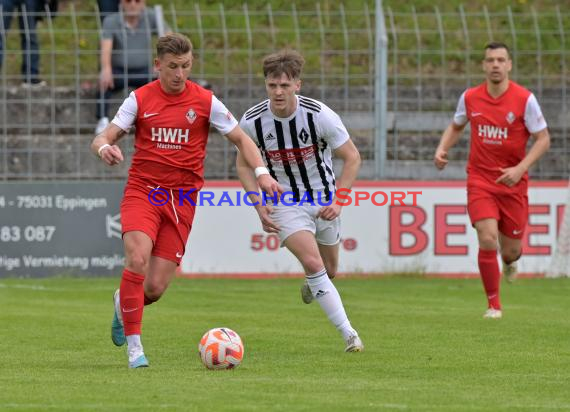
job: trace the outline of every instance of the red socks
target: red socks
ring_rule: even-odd
[[[120,286],[120,303],[124,328],[125,336],[134,335],[140,335],[144,304],[144,289],[143,284],[145,276],[124,269]]]
[[[485,250],[479,249],[478,258],[478,264],[482,280],[488,301],[488,307],[491,308],[500,310],[501,307],[499,295],[500,275],[499,266],[497,258],[497,250]]]

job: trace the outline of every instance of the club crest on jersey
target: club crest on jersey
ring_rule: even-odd
[[[197,116],[196,112],[191,108],[190,108],[186,114],[186,118],[190,124],[194,123],[195,119],[196,121]]]
[[[506,121],[507,120],[509,124],[511,124],[515,121],[516,117],[513,112],[509,112],[506,117]]]
[[[303,143],[306,143],[309,137],[309,135],[307,131],[303,128],[299,134],[299,138],[301,139]]]

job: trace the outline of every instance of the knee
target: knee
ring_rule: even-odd
[[[329,279],[334,279],[337,273],[338,266],[335,264],[328,264],[330,265],[325,265]]]
[[[141,274],[145,275],[148,273],[149,265],[149,258],[143,254],[137,252],[129,253],[126,259],[126,266],[128,270]]]
[[[478,234],[479,241],[479,245],[482,249],[486,249],[488,250],[497,248],[498,237],[496,234],[488,232],[482,232]]]
[[[318,272],[323,269],[324,265],[322,259],[318,256],[313,256],[306,258],[303,263],[303,265],[305,269],[309,274],[313,274]],[[330,278],[330,273],[329,276]]]
[[[166,290],[166,285],[164,285],[159,282],[154,281],[150,280],[151,281],[145,282],[144,292],[147,299],[153,302],[158,301]]]
[[[515,247],[512,247],[501,250],[501,255],[502,259],[505,263],[509,264],[519,259],[522,252],[520,248]]]

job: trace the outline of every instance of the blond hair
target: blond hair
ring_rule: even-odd
[[[186,36],[182,34],[178,33],[169,33],[159,38],[156,47],[157,55],[160,59],[166,54],[171,54],[177,56],[183,55],[191,52],[193,48],[190,39]]]

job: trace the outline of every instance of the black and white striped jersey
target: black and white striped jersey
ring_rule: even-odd
[[[276,117],[271,111],[269,98],[246,111],[240,121],[240,126],[256,143],[260,149],[266,165],[272,177],[280,183],[286,191],[293,192],[293,200],[307,199],[311,201],[330,200],[336,191],[331,152],[349,140],[349,135],[339,116],[322,102],[302,96],[297,96],[297,110],[287,118]]]

